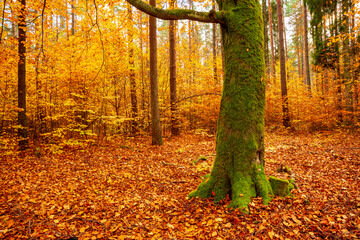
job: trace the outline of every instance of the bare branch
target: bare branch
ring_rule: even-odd
[[[209,12],[200,12],[192,10],[180,9],[165,10],[160,8],[154,7],[146,3],[141,0],[127,0],[130,4],[134,6],[138,9],[154,17],[159,18],[165,20],[181,20],[185,19],[198,21],[202,22],[219,23],[224,23],[223,18],[224,11],[217,12],[213,10]]]

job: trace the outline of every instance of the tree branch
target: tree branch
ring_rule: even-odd
[[[165,20],[183,20],[185,19],[211,23],[224,23],[223,17],[224,11],[217,12],[213,10],[209,12],[200,12],[192,10],[180,9],[166,10],[154,7],[146,3],[141,0],[125,0],[138,9],[154,17],[159,18]]]

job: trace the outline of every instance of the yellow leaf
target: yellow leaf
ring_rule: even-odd
[[[269,231],[268,234],[271,239],[273,239],[274,233],[273,231]]]
[[[86,232],[85,231],[87,227],[83,227],[81,228],[80,229],[80,233]]]

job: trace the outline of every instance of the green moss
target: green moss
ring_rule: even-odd
[[[256,186],[257,196],[259,196],[263,198],[263,204],[267,204],[272,200],[271,195],[273,195],[273,193],[271,185],[266,176],[264,171],[264,167],[260,165],[256,165],[254,171],[255,178],[254,176]]]
[[[290,195],[290,191],[295,188],[293,183],[292,183],[288,180],[281,179],[270,176],[269,179],[274,195],[284,197],[282,196],[286,196]]]

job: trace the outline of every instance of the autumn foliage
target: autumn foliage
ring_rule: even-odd
[[[260,199],[254,199],[250,206],[250,215],[227,209],[228,199],[215,206],[211,200],[184,199],[202,181],[202,177],[210,172],[215,156],[216,127],[222,91],[223,63],[219,28],[215,30],[217,41],[213,49],[211,24],[183,21],[176,21],[177,117],[181,136],[171,137],[168,21],[158,20],[158,66],[160,114],[165,146],[159,147],[150,146],[151,119],[150,108],[149,51],[148,16],[134,9],[130,19],[125,1],[95,0],[39,1],[27,0],[25,13],[27,29],[26,52],[27,117],[30,146],[26,151],[18,152],[18,113],[24,110],[18,107],[18,47],[17,22],[20,11],[19,1],[1,0],[0,74],[0,239],[63,239],[75,236],[81,239],[336,239],[360,239],[359,150],[360,144],[358,130],[360,122],[359,86],[360,53],[359,22],[359,0],[353,0],[346,11],[325,5],[320,20],[325,35],[319,37],[324,41],[318,46],[315,36],[310,36],[310,51],[315,56],[311,61],[311,86],[304,83],[302,1],[290,1],[285,8],[289,11],[285,14],[294,28],[294,35],[286,34],[288,43],[286,66],[290,127],[286,130],[282,125],[283,114],[281,104],[280,67],[278,50],[274,51],[275,75],[270,74],[271,64],[267,60],[266,81],[266,147],[265,154],[267,174],[289,179],[294,177],[277,171],[280,166],[291,166],[298,187],[289,197],[275,199],[266,207]],[[135,73],[135,79],[138,113],[135,119],[131,103],[131,73]],[[190,1],[190,3],[177,2],[177,7],[212,8],[212,1]],[[276,30],[276,3],[272,1],[274,27]],[[139,130],[135,137],[131,129],[135,120]],[[159,1],[157,5],[167,8],[168,1]],[[269,44],[265,43],[265,53],[270,57]],[[131,48],[133,52],[134,65],[129,62]],[[214,63],[217,73],[214,78]]]

